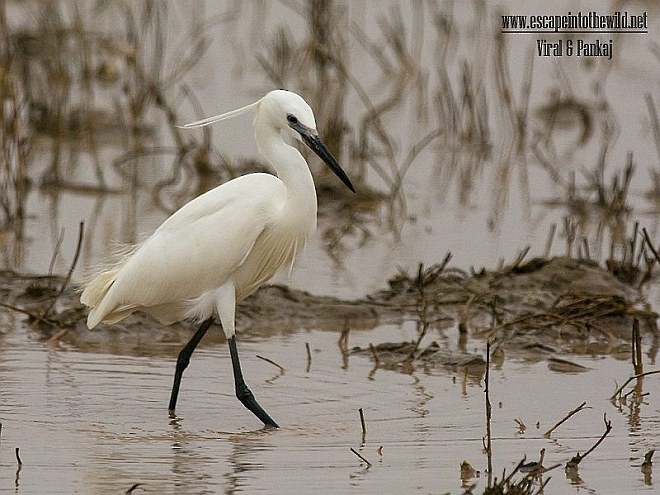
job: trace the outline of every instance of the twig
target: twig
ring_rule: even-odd
[[[519,472],[521,468],[525,465],[526,461],[526,457],[523,457],[519,462],[514,469],[509,475],[508,477],[504,478],[504,474],[503,472],[503,477],[502,486],[505,486],[510,483],[514,475]]]
[[[348,318],[346,318],[341,334],[338,341],[338,346],[340,350],[342,359],[342,369],[348,369],[349,351],[348,346],[348,340],[350,329]]]
[[[285,368],[274,361],[266,357],[264,357],[260,355],[256,355],[256,357],[273,365],[276,367],[283,373],[285,372]]]
[[[557,223],[553,223],[550,228],[549,234],[547,239],[546,244],[544,255],[545,258],[549,258],[553,242],[557,227]]]
[[[626,400],[629,396],[635,393],[638,393],[637,399],[640,399],[651,394],[649,392],[643,393],[642,392],[638,390],[638,386],[636,385],[637,386],[626,393],[626,394],[622,396],[622,400]]]
[[[24,314],[37,321],[41,323],[47,324],[53,327],[58,328],[58,324],[22,308],[1,302],[0,303],[0,307],[1,307]]]
[[[589,246],[587,237],[583,237],[582,242],[582,248],[584,251],[584,255],[582,256],[581,257],[587,260],[591,260]]]
[[[374,362],[373,368],[371,370],[368,375],[368,379],[372,380],[377,370],[379,369],[380,365],[380,359],[376,348],[371,342],[369,345],[369,349],[372,355]]]
[[[645,227],[643,227],[642,230],[645,240],[649,248],[653,254],[657,262],[660,263],[660,255],[653,245],[649,235]]]
[[[65,230],[63,227],[60,231],[60,234],[57,240],[51,260],[49,264],[48,272],[47,272],[50,277],[52,274],[57,257],[58,257],[62,242],[63,242]]]
[[[350,450],[360,459],[367,464],[367,467],[371,467],[372,465],[369,461],[353,448],[351,446]]]
[[[338,341],[338,345],[342,354],[348,354],[348,338],[350,330],[348,323],[348,319],[346,319],[345,323]]]
[[[486,360],[485,383],[485,400],[486,422],[486,444],[485,446],[487,454],[488,474],[488,486],[492,487],[492,445],[491,426],[492,408],[489,395],[489,377],[490,353],[491,341],[488,339],[486,350]]]
[[[374,363],[376,368],[379,366],[380,362],[380,361],[377,350],[373,344],[371,342],[369,345],[369,348],[371,352],[375,363]]]
[[[363,410],[362,408],[359,408],[360,421],[361,421],[362,434],[363,442],[366,436],[366,427]]]
[[[20,474],[22,467],[22,461],[19,454],[19,449],[17,446],[15,449],[15,454],[17,462],[17,467],[15,475],[15,486],[17,491],[20,483]]]
[[[402,186],[402,182],[405,176],[418,154],[438,137],[442,135],[444,131],[441,129],[436,129],[425,136],[419,141],[412,146],[402,164],[400,167],[400,172],[397,176],[390,190],[391,201],[393,201],[399,192]]]
[[[60,339],[66,335],[70,330],[70,328],[63,328],[57,332],[52,336],[48,339],[48,343],[53,345],[59,343]]]
[[[42,314],[42,319],[46,318],[56,303],[59,298],[67,287],[71,279],[74,270],[77,264],[81,251],[84,234],[84,222],[81,221],[79,225],[79,232],[77,245],[73,260],[70,267],[66,277],[64,280],[60,289],[51,302],[47,307]]]
[[[642,358],[641,337],[639,321],[637,318],[633,318],[632,339],[632,361],[635,375],[643,374],[643,362]]]
[[[418,328],[418,337],[413,348],[405,360],[413,361],[421,343],[421,342],[426,335],[430,324],[427,317],[428,313],[428,304],[424,289],[425,281],[423,265],[421,262],[418,267],[418,274],[416,282],[419,295],[419,298],[417,302]],[[446,263],[442,265],[441,270],[443,269]],[[444,259],[448,262],[447,258]]]
[[[125,495],[131,495],[135,489],[136,490],[139,486],[140,488],[142,485],[141,483],[134,483],[130,488],[125,491]]]
[[[306,346],[307,362],[306,371],[309,372],[311,368],[311,365],[312,359],[310,346],[308,342],[306,342],[305,345]]]
[[[543,466],[543,462],[545,454],[545,447],[540,452],[540,456],[538,461],[532,461],[528,463],[523,464],[520,468],[520,473],[530,473],[532,476],[541,474],[545,469]]]
[[[650,469],[652,466],[652,458],[655,452],[655,449],[653,449],[649,451],[644,455],[644,460],[642,464],[642,468]]]
[[[638,375],[634,375],[628,378],[625,383],[618,388],[610,398],[611,401],[615,399],[620,393],[632,380],[640,378],[646,376],[654,374],[660,373],[660,370],[655,370],[653,371],[646,372]]]
[[[531,248],[530,246],[527,246],[519,252],[515,261],[509,266],[503,269],[500,273],[496,275],[490,283],[491,286],[503,278],[504,278],[513,273],[521,264],[529,252]]]
[[[518,428],[518,432],[521,433],[521,434],[525,432],[527,428],[525,424],[522,419],[518,418],[514,418],[514,422],[517,424]]]
[[[543,436],[546,438],[549,438],[552,432],[556,429],[562,424],[575,414],[583,410],[587,404],[586,400],[577,407],[569,412],[566,416],[545,432]]]
[[[605,438],[609,434],[612,429],[611,421],[608,421],[606,417],[606,413],[604,413],[605,432],[603,434],[595,444],[583,455],[577,454],[572,458],[568,461],[565,467],[568,470],[572,469],[575,470],[583,459],[596,449]]]

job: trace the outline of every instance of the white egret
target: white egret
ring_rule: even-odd
[[[304,143],[317,154],[351,191],[356,192],[348,177],[318,136],[313,111],[300,95],[284,90],[270,92],[256,102],[236,110],[185,125],[184,128],[202,127],[253,110],[255,139],[259,150],[278,175],[255,173],[242,176],[220,185],[192,200],[164,221],[150,237],[121,256],[117,262],[101,271],[87,283],[81,295],[81,302],[90,308],[87,324],[90,329],[101,323],[114,324],[136,311],[146,312],[165,325],[189,318],[203,323],[178,355],[169,406],[170,414],[174,414],[182,375],[194,350],[217,315],[229,345],[237,398],[266,425],[277,427],[276,422],[259,406],[243,377],[236,345],[235,324],[235,304],[254,292],[282,267],[292,262],[316,227],[317,201],[315,186],[307,162],[296,148],[286,143],[282,135],[288,135]]]

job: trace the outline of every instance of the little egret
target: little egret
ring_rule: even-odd
[[[320,157],[351,191],[355,190],[349,178],[318,136],[312,108],[298,94],[284,90],[274,90],[250,105],[216,116],[188,124],[182,128],[202,127],[253,110],[255,139],[259,150],[278,175],[255,173],[242,176],[220,185],[192,200],[168,218],[142,243],[129,249],[120,259],[91,278],[81,294],[81,302],[91,308],[86,322],[90,329],[102,322],[108,324],[116,323],[136,311],[146,312],[164,325],[187,319],[203,322],[178,355],[169,405],[170,414],[174,415],[181,379],[192,354],[217,314],[229,346],[237,398],[266,425],[277,427],[276,423],[257,402],[244,380],[237,350],[235,330],[235,304],[253,293],[283,266],[292,263],[296,255],[316,228],[317,200],[314,182],[307,163],[299,151],[285,142],[282,135],[288,135],[304,143]]]

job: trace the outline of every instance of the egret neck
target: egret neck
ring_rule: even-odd
[[[277,176],[283,183],[287,192],[286,202],[282,208],[295,207],[295,212],[291,212],[300,226],[305,228],[306,234],[314,231],[316,227],[317,209],[317,197],[313,178],[306,161],[300,152],[294,147],[285,142],[279,131],[270,124],[262,120],[257,116],[254,123],[255,136],[259,152],[265,157],[275,171]]]

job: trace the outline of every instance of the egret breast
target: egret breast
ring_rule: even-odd
[[[296,255],[304,246],[308,236],[313,232],[315,225],[309,226],[291,224],[287,222],[286,224],[275,224],[266,228],[257,239],[252,249],[246,259],[236,271],[233,278],[236,290],[236,300],[240,301],[254,292],[271,278],[284,266],[291,265]]]

